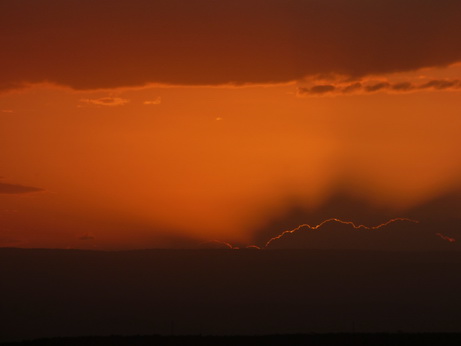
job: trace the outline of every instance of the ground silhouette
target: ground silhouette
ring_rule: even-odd
[[[100,335],[146,335],[151,334],[200,335],[247,335],[350,332],[461,332],[461,289],[461,252],[408,252],[317,250],[148,250],[118,252],[30,249],[0,249],[0,297],[0,342],[53,337]]]

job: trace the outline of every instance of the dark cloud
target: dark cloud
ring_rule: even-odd
[[[357,249],[402,251],[413,250],[461,250],[461,242],[455,240],[461,240],[461,219],[458,214],[461,207],[461,192],[453,192],[432,199],[410,209],[402,211],[394,211],[376,206],[365,200],[354,198],[345,194],[338,194],[332,197],[317,209],[307,209],[300,203],[294,201],[288,208],[285,214],[269,222],[258,231],[255,241],[257,245],[263,246],[271,239],[288,230],[293,230],[304,224],[315,226],[328,219],[335,218],[347,221],[352,221],[357,225],[376,226],[398,217],[405,217],[419,222],[399,221],[390,223],[378,229],[355,228],[350,225],[337,222],[329,222],[316,229],[310,229],[304,226],[292,233],[288,233],[279,239],[272,241],[268,248],[298,248],[321,249]]]
[[[440,79],[438,80],[432,80],[419,84],[411,82],[406,82],[392,83],[388,82],[366,83],[357,82],[345,85],[341,84],[335,85],[334,84],[328,85],[319,84],[309,88],[303,87],[298,88],[298,95],[309,95],[313,96],[318,95],[322,95],[328,93],[342,94],[357,93],[372,93],[382,91],[392,91],[392,93],[430,90],[457,90],[461,89],[461,80],[455,79]]]
[[[110,88],[124,86],[139,86],[148,83],[203,85],[288,82],[308,76],[331,73],[354,76],[412,70],[418,68],[450,64],[461,60],[461,47],[459,43],[461,4],[459,0],[243,0],[70,0],[66,1],[48,0],[34,1],[1,0],[0,5],[0,44],[2,51],[0,58],[0,89],[10,89],[29,83],[48,81],[78,89]]]
[[[302,94],[307,93],[307,94],[316,95],[321,95],[332,92],[335,90],[335,86],[333,85],[316,85],[310,88],[299,88],[299,92]]]
[[[39,188],[27,186],[25,186],[17,184],[12,184],[4,183],[0,182],[0,194],[23,194],[27,193],[40,192],[45,190]]]
[[[461,84],[459,80],[432,80],[424,84],[419,87],[421,89],[427,89],[432,88],[440,90],[451,88],[456,88],[461,87]]]
[[[362,88],[362,84],[360,82],[356,82],[348,85],[342,89],[343,94],[344,93],[347,93],[354,92],[361,89]]]
[[[402,83],[397,83],[391,86],[392,90],[399,91],[409,91],[414,89],[414,87],[412,83],[408,82],[400,82]]]
[[[386,89],[390,87],[390,84],[386,82],[382,82],[380,83],[373,84],[371,85],[365,86],[365,90],[368,92],[373,92],[378,91],[384,89]]]
[[[434,232],[421,232],[421,225],[409,222],[402,221],[393,223],[378,229],[367,229],[361,228],[357,229],[350,225],[336,222],[327,223],[318,229],[314,230],[307,228],[302,228],[295,232],[284,236],[270,243],[268,248],[272,249],[277,248],[302,248],[335,249],[392,250],[408,251],[409,250],[437,250],[446,249],[450,245],[445,242],[441,242]]]
[[[0,92],[10,90],[16,89],[20,89],[25,88],[25,85],[20,83],[10,82],[5,83],[0,81]],[[0,64],[2,61],[0,57],[0,59]]]

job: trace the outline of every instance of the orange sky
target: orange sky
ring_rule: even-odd
[[[320,216],[341,217],[359,223],[380,224],[387,217],[404,217],[436,198],[461,190],[461,117],[461,73],[459,39],[461,5],[454,1],[428,1],[408,14],[415,1],[378,1],[373,5],[357,0],[348,5],[338,0],[322,5],[316,1],[221,2],[197,1],[193,10],[189,2],[173,1],[179,8],[163,1],[98,1],[89,12],[90,2],[69,2],[68,8],[51,0],[36,2],[1,1],[0,42],[6,51],[0,58],[0,200],[0,246],[120,249],[179,245],[182,238],[215,239],[250,244],[271,219],[288,215],[294,204],[306,212],[304,223],[320,222]],[[376,214],[361,217],[359,209],[337,215],[321,209],[340,193],[366,202]],[[456,235],[459,210],[454,207],[444,216],[454,222],[448,232]],[[441,217],[437,207],[431,219]],[[280,224],[280,232],[292,226]]]

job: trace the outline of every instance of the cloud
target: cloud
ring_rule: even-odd
[[[461,249],[455,244],[455,238],[432,232],[428,232],[424,229],[424,225],[407,223],[396,223],[394,222],[378,229],[356,228],[351,224],[345,223],[331,223],[325,224],[320,228],[310,228],[301,226],[291,231],[287,231],[280,237],[275,239],[268,244],[267,249],[294,248],[329,249],[352,249],[375,250],[402,251],[457,250]],[[443,238],[444,242],[439,241],[438,239]]]
[[[316,225],[302,224],[291,230],[287,230],[272,238],[267,241],[264,247],[267,248],[271,246],[275,242],[282,239],[287,236],[292,235],[304,229],[312,231],[321,230],[325,225],[330,224],[337,224],[341,226],[345,225],[351,229],[356,230],[366,230],[371,231],[383,229],[389,225],[396,222],[404,222],[419,223],[419,221],[406,218],[397,218],[391,219],[383,223],[374,226],[358,225],[351,221],[347,221],[335,218],[331,218],[323,221]]]
[[[452,88],[461,88],[461,81],[459,80],[432,80],[420,86],[419,89],[426,89],[433,88],[438,90],[442,90]]]
[[[0,194],[22,194],[45,191],[43,189],[39,188],[15,184],[4,183],[0,182]]]
[[[295,201],[289,205],[287,210],[269,221],[255,233],[254,243],[263,248],[267,243],[267,249],[287,248],[389,250],[393,251],[460,250],[461,243],[455,241],[459,236],[459,231],[461,227],[461,220],[456,212],[461,206],[461,192],[443,194],[406,210],[392,210],[375,205],[364,199],[354,198],[347,194],[340,194],[334,195],[322,205],[312,209]],[[393,219],[398,219],[390,222],[385,222]],[[355,226],[361,224],[367,226]],[[346,222],[340,220],[353,221]],[[419,222],[407,221],[414,220]]]
[[[23,83],[17,82],[0,82],[0,92],[5,91],[21,89],[25,88],[27,86]],[[0,57],[0,62],[1,64],[2,60]],[[1,38],[1,33],[0,36]]]
[[[1,110],[0,111],[0,112],[5,113],[13,113],[14,111],[10,109],[3,109]]]
[[[390,219],[385,223],[373,226],[356,225],[353,222],[336,219],[330,219],[323,222],[318,225],[312,226],[304,224],[290,230],[285,231],[276,237],[270,239],[266,244],[266,248],[270,249],[283,248],[329,248],[383,250],[424,249],[436,248],[440,244],[436,240],[435,233],[425,233],[421,234],[421,227],[418,221],[404,218]]]
[[[380,82],[382,83],[378,83],[370,85],[364,87],[367,92],[373,92],[378,91],[384,89],[388,89],[390,86],[390,84],[386,82]]]
[[[357,91],[362,89],[362,84],[360,82],[356,82],[348,85],[344,87],[343,86],[342,92],[345,93],[349,93]]]
[[[81,99],[80,102],[99,106],[120,106],[125,104],[129,102],[129,101],[130,100],[121,98],[115,97],[101,97],[103,98],[91,99],[92,98],[85,99]]]
[[[299,88],[299,92],[302,94],[319,95],[321,95],[333,92],[337,88],[333,85],[328,85],[325,84],[321,85],[316,85],[310,88]]]
[[[0,89],[6,90],[21,87],[30,83],[49,82],[82,90],[144,85],[151,83],[174,85],[204,85],[281,83],[302,79],[306,76],[333,73],[352,76],[376,75],[434,66],[442,66],[461,61],[461,47],[459,43],[461,4],[460,0],[328,0],[222,0],[218,2],[206,0],[113,0],[110,7],[105,0],[72,0],[63,2],[52,0],[31,1],[3,0],[0,15],[0,42],[2,49],[0,60],[2,80]]]
[[[436,233],[436,235],[440,237],[440,238],[449,242],[452,243],[456,242],[456,239],[452,237],[447,236],[440,233]]]
[[[147,100],[142,103],[145,105],[157,105],[161,104],[161,98],[160,96],[152,100]]]
[[[414,87],[412,83],[410,82],[400,82],[402,83],[397,83],[391,86],[392,90],[399,91],[409,91],[414,90]]]
[[[345,94],[366,94],[383,91],[393,93],[400,93],[420,91],[431,90],[461,90],[461,80],[457,79],[438,79],[420,83],[409,81],[393,83],[385,81],[386,82],[364,82],[344,83],[340,82],[336,84],[325,85],[321,84],[309,88],[307,87],[299,87],[297,95],[300,96],[320,96],[326,94],[340,95]]]

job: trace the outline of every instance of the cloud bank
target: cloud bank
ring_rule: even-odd
[[[306,209],[300,205],[293,205],[286,214],[274,219],[256,233],[255,243],[263,248],[272,249],[349,249],[403,251],[447,251],[460,250],[460,235],[461,219],[458,215],[457,211],[461,205],[461,192],[454,192],[438,196],[419,205],[399,212],[375,206],[364,200],[354,198],[344,195],[332,196],[330,200],[318,208],[313,210]],[[349,221],[351,220],[362,220],[361,225]],[[314,220],[306,224],[301,220]],[[381,224],[375,220],[385,220]],[[395,214],[404,215],[404,217],[399,217]]]
[[[80,0],[58,1],[52,0],[30,1],[2,0],[0,4],[0,44],[2,48],[0,59],[0,90],[10,90],[30,83],[49,82],[80,89],[113,88],[157,83],[173,85],[209,85],[288,82],[319,74],[333,73],[352,76],[360,76],[412,70],[424,67],[441,66],[461,61],[461,47],[459,43],[461,2],[457,0],[225,0],[218,1],[202,0]],[[321,93],[330,88],[323,86],[310,91]]]
[[[392,83],[387,81],[370,83],[355,82],[351,83],[327,84],[321,84],[310,87],[302,87],[298,88],[298,95],[303,96],[317,96],[330,95],[353,94],[365,94],[383,91],[393,93],[400,93],[420,91],[431,90],[461,90],[461,80],[457,79],[434,79],[423,83],[405,82]]]

